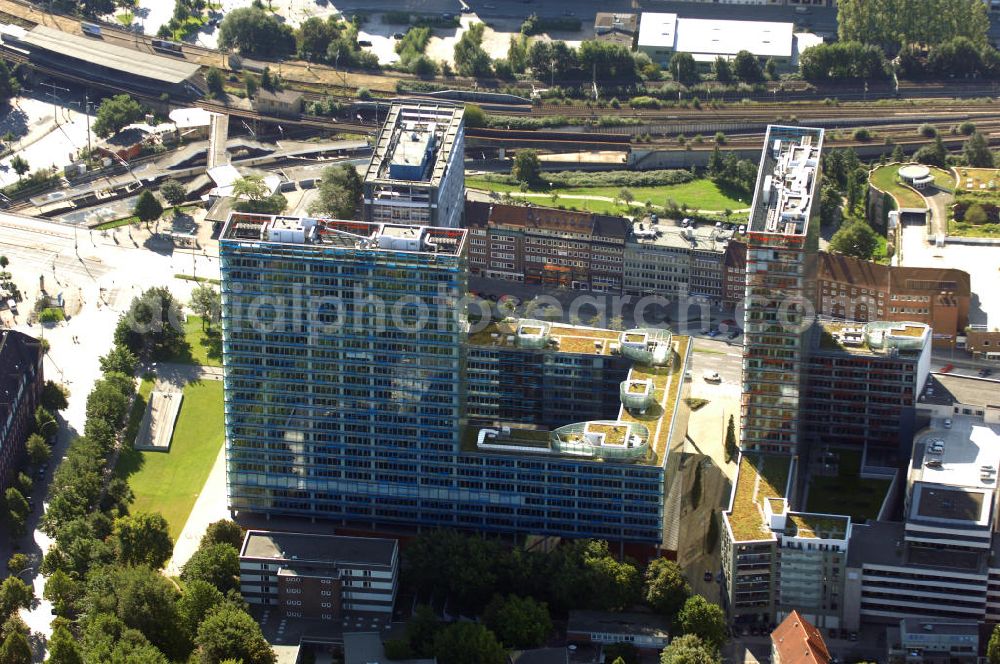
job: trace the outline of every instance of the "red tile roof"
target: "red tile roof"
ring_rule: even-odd
[[[778,656],[778,661],[774,664],[826,664],[830,662],[831,656],[821,634],[818,629],[802,617],[797,611],[793,610],[771,634],[772,644]]]

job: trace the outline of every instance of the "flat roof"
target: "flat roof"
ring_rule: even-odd
[[[962,551],[954,548],[938,549],[925,546],[902,546],[905,539],[905,523],[896,521],[870,521],[863,525],[853,524],[849,546],[847,565],[851,568],[859,568],[864,565],[907,566],[935,569],[945,573],[955,571],[985,574],[988,567],[987,557],[978,551]],[[1000,552],[1000,536],[994,535],[990,548],[994,554]]]
[[[788,512],[786,524],[786,535],[803,538],[842,539],[846,537],[849,530],[850,520],[849,516],[796,512]]]
[[[837,350],[859,355],[884,356],[891,353],[912,356],[920,354],[930,342],[931,328],[924,323],[901,322],[897,323],[876,321],[867,323],[821,320],[815,330],[818,336],[814,345],[821,350]]]
[[[643,12],[640,18],[637,44],[641,47],[643,46],[673,49],[674,45],[677,20],[677,14],[671,13]]]
[[[666,618],[652,613],[617,613],[583,610],[571,610],[568,615],[567,632],[582,633],[589,633],[600,632],[612,634],[623,634],[664,638],[669,637],[669,623]]]
[[[246,533],[240,557],[290,561],[294,560],[296,565],[323,564],[349,564],[391,566],[397,547],[397,540],[393,539],[355,537],[271,531],[250,530]]]
[[[792,466],[792,457],[784,455],[749,453],[741,454],[739,467],[730,507],[723,515],[732,530],[735,541],[749,541],[773,539],[775,536],[764,519],[763,505],[765,501],[776,498],[782,499],[787,498],[786,494]]]
[[[818,172],[824,133],[823,129],[804,127],[769,125],[764,142],[750,219],[749,232],[801,237],[806,235],[818,187]]]
[[[931,373],[928,379],[921,397],[921,402],[943,405],[960,404],[982,408],[995,407],[1000,408],[1000,380],[957,375],[946,373]]]
[[[168,57],[110,44],[99,37],[90,37],[61,31],[42,25],[36,25],[23,36],[22,43],[91,65],[95,65],[154,80],[169,84],[179,84],[189,79],[199,71],[200,65],[177,58]]]
[[[470,334],[468,341],[470,346],[503,350],[562,353],[603,356],[618,356],[621,351],[619,347],[622,331],[512,318],[503,321],[492,322],[481,330]],[[673,345],[673,360],[669,366],[651,366],[634,360],[625,381],[648,381],[651,386],[652,404],[642,412],[631,410],[623,404],[614,423],[642,425],[648,433],[647,442],[651,453],[641,458],[632,458],[630,462],[661,466],[667,456],[673,429],[674,416],[677,410],[691,337],[671,334],[670,341]],[[552,432],[543,428],[512,425],[507,445],[525,452],[546,452],[552,449],[551,438]],[[479,431],[484,428],[496,428],[469,426],[463,434],[462,449],[468,451],[477,451]],[[587,423],[577,423],[558,428],[561,433],[569,428]],[[518,331],[522,333],[522,344],[536,342],[537,345],[519,345]],[[537,344],[537,340],[554,340],[556,344],[546,343]],[[616,461],[610,453],[604,460]],[[532,335],[526,343],[523,339],[525,334]]]
[[[416,104],[392,104],[378,135],[364,179],[366,183],[390,184],[394,183],[419,184],[430,186],[438,186],[443,178],[463,121],[464,106],[446,103],[423,102]],[[389,171],[392,164],[409,164],[416,156],[416,151],[406,147],[407,139],[415,132],[427,134],[432,133],[435,138],[433,164],[423,180],[398,180],[391,177]],[[422,146],[426,147],[426,141],[421,141]]]
[[[718,228],[710,224],[699,224],[685,228],[679,227],[664,223],[653,224],[648,221],[634,221],[632,225],[632,236],[628,242],[644,246],[668,247],[685,250],[724,253],[729,243],[736,233],[735,229],[728,229]]]
[[[611,355],[612,345],[617,345],[621,333],[613,330],[557,323],[550,323],[548,336],[556,342],[549,350],[562,353],[574,353],[590,355]],[[517,340],[517,332],[524,319],[508,319],[490,323],[481,330],[470,334],[468,340],[470,345],[514,349],[519,348]]]
[[[735,56],[738,52],[745,50],[759,57],[769,57],[792,58],[794,44],[793,33],[794,24],[789,22],[748,21],[689,18],[678,18],[674,51],[696,54],[703,54],[713,56]]]
[[[933,520],[966,521],[978,522],[982,519],[984,508],[989,506],[989,494],[981,490],[961,487],[950,487],[924,482],[919,482],[914,485],[910,519],[920,517]]]
[[[464,229],[377,223],[369,222],[231,212],[219,240],[258,244],[293,245],[321,250],[326,247],[354,248],[360,251],[405,252],[416,254],[461,256],[467,234]],[[267,236],[270,229],[289,232],[286,240],[283,234]]]
[[[994,491],[997,486],[996,473],[991,481],[984,481],[983,467],[991,467],[1000,472],[1000,425],[985,424],[980,417],[953,415],[951,428],[935,427],[920,434],[915,440],[912,478],[914,482],[926,482],[941,486],[964,487]],[[940,454],[930,450],[933,444],[939,441]],[[925,463],[934,460],[931,467]]]

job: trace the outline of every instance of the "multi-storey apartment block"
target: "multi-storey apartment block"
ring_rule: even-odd
[[[804,364],[807,352],[807,334],[810,323],[807,301],[813,288],[818,225],[812,217],[818,214],[819,205],[813,205],[818,190],[820,154],[823,136],[822,129],[770,126],[767,133],[748,228],[741,421],[741,444],[744,449],[769,452],[798,453],[801,445],[798,411],[800,407]]]
[[[461,224],[464,206],[464,107],[460,105],[421,103],[392,106],[377,137],[372,157],[364,178],[364,216],[367,221],[458,228]]]
[[[469,201],[466,205],[466,226],[469,232],[469,268],[472,275],[523,283],[562,286],[576,290],[619,293],[622,286],[622,261],[624,246],[630,230],[630,222],[625,218],[548,208],[496,204]]]
[[[246,533],[240,553],[240,590],[247,603],[278,607],[283,617],[325,620],[340,620],[345,613],[364,612],[391,614],[398,586],[398,545],[396,540],[268,531],[251,530]]]
[[[749,623],[768,624],[796,609],[819,627],[838,627],[840,619],[843,574],[852,524],[849,516],[794,511],[788,497],[794,485],[798,459],[785,455],[744,453],[741,458],[737,479],[731,496],[729,509],[723,513],[722,555],[723,583],[723,601],[731,621],[738,624]]]
[[[916,423],[915,404],[929,373],[931,349],[931,328],[921,323],[900,323],[874,322],[865,324],[824,321],[813,327],[812,347],[805,366],[806,381],[801,410],[804,432],[814,450],[824,447],[849,445],[858,448],[880,448],[900,462],[908,458]]]
[[[228,486],[231,510],[321,518],[389,532],[443,526],[508,533],[602,538],[652,547],[662,543],[665,467],[672,439],[684,434],[674,427],[691,340],[662,330],[615,331],[530,321],[494,322],[470,335],[458,295],[465,292],[465,230],[235,214],[228,221],[221,238]],[[543,397],[550,386],[562,407],[527,411],[500,402],[516,393],[518,380],[527,394]],[[591,377],[577,382],[575,396],[559,378]],[[540,423],[537,413],[550,414],[554,420]],[[543,365],[531,371],[532,357]],[[618,397],[617,409],[607,391]]]

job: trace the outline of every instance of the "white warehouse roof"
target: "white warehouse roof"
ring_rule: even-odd
[[[761,57],[792,58],[794,41],[793,32],[794,24],[790,22],[776,22],[678,18],[676,14],[662,13],[642,13],[638,41],[638,47],[669,49],[692,54],[697,59],[713,59],[719,55],[731,57],[743,49]]]

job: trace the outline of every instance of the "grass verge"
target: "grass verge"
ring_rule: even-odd
[[[168,453],[130,450],[122,452],[115,469],[116,476],[127,480],[135,496],[132,511],[159,511],[168,522],[171,537],[176,541],[211,470],[224,440],[223,413],[223,393],[221,381],[202,381],[185,386],[183,399]]]

